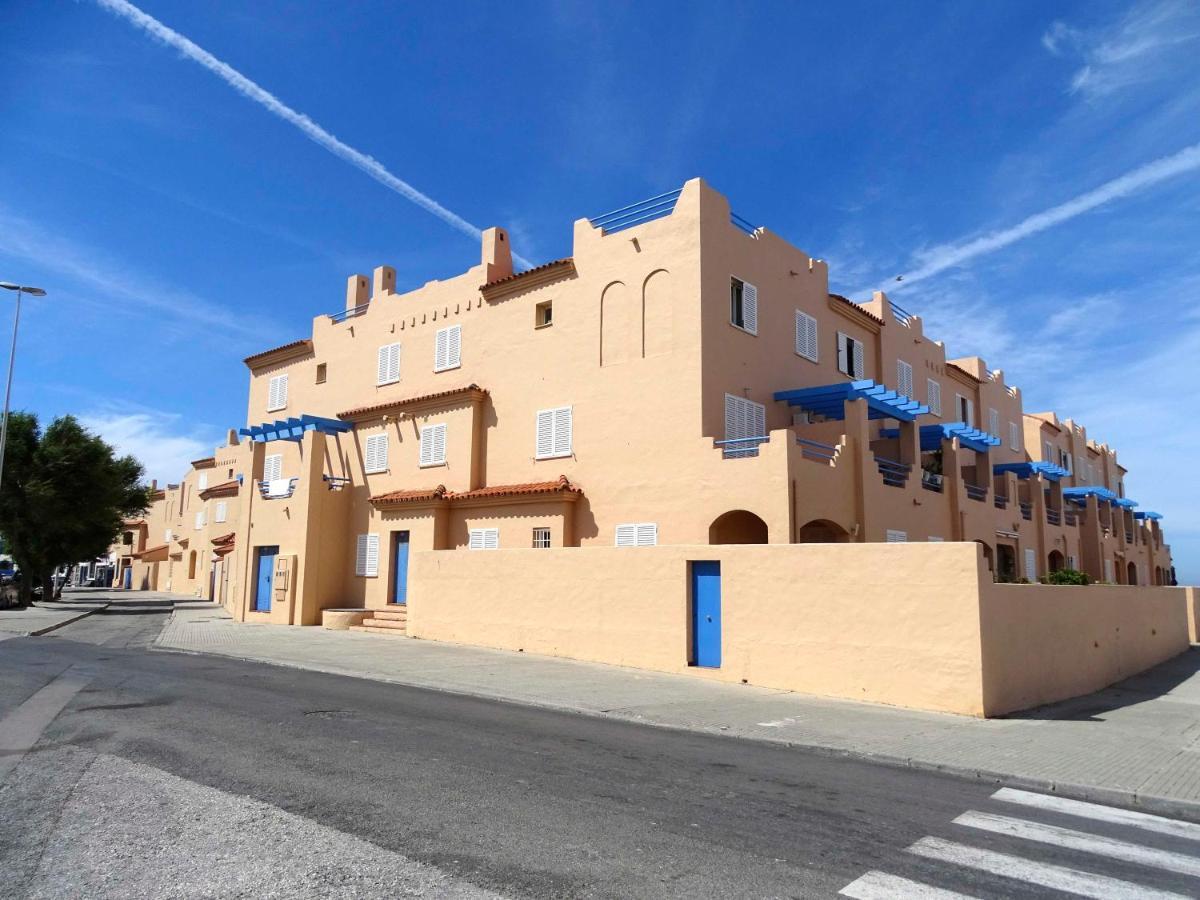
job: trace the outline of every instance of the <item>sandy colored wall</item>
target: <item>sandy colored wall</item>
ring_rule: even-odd
[[[1181,589],[1185,592],[1186,598],[1189,640],[1193,644],[1200,643],[1200,588],[1194,587],[1186,587]]]
[[[1183,652],[1188,646],[1187,606],[1183,589],[1093,585],[1085,587],[984,584],[981,591],[980,613],[985,713],[991,716],[1093,692]]]
[[[610,663],[832,696],[977,715],[982,712],[977,601],[977,549],[969,544],[889,545],[670,546],[631,549],[575,548],[557,550],[427,551],[412,554],[409,632],[412,636]],[[688,666],[689,560],[719,560],[722,565],[722,668],[700,669]]]

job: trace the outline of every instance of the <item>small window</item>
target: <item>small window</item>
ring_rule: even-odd
[[[760,439],[767,437],[765,419],[765,406],[743,397],[726,393],[724,402],[725,424],[725,441],[723,452],[724,458],[758,457]]]
[[[214,519],[216,523],[224,523],[227,519],[227,505],[226,501],[219,501],[216,505]]]
[[[906,531],[891,529],[886,530],[886,542],[907,542],[908,539]]]
[[[999,436],[1000,432],[1000,414],[998,410],[990,407],[989,412],[989,433],[994,436]]]
[[[817,319],[799,310],[795,310],[795,350],[796,354],[813,362],[819,362],[818,345],[818,332]]]
[[[273,453],[263,460],[263,481],[274,481],[275,479],[283,477],[283,453]]]
[[[387,433],[383,433],[368,436],[364,443],[364,470],[367,474],[385,472],[388,468],[388,437]]]
[[[355,575],[362,577],[377,577],[378,573],[379,549],[379,535],[375,533],[357,535],[355,570]]]
[[[1044,441],[1043,446],[1043,460],[1052,463],[1054,460],[1053,447],[1052,443],[1048,441]]]
[[[909,398],[913,397],[913,369],[911,365],[903,360],[897,360],[897,392],[903,396]]]
[[[956,410],[959,420],[968,426],[973,427],[974,414],[973,413],[973,400],[957,393],[956,398]]]
[[[435,363],[434,370],[438,372],[461,367],[461,324],[437,330],[435,342]]]
[[[551,531],[549,527],[534,527],[532,534],[532,547],[535,549],[547,549],[551,547]]]
[[[942,414],[942,408],[941,387],[940,382],[934,379],[927,379],[927,404],[932,414],[940,417]]]
[[[168,543],[172,541],[174,537],[172,529],[168,528],[169,529],[165,529],[164,537],[164,541]]]
[[[839,331],[838,336],[838,368],[840,372],[852,378],[862,378],[865,374],[865,349],[863,343]]]
[[[384,385],[398,382],[400,378],[400,366],[401,346],[398,342],[379,347],[377,359],[377,385]]]
[[[1026,548],[1024,551],[1024,577],[1031,582],[1037,581],[1037,557],[1034,549]]]
[[[283,374],[271,378],[269,383],[267,412],[284,409],[287,405],[288,391],[288,374]]]
[[[552,301],[547,300],[535,306],[535,328],[543,328],[551,326],[553,322]]]
[[[1017,422],[1010,422],[1010,449],[1017,451],[1021,450],[1021,430]]]
[[[208,486],[208,476],[206,472],[200,474],[198,478],[198,483],[197,490],[202,491],[206,490]]]
[[[498,528],[485,528],[483,529],[469,529],[469,536],[468,549],[477,550],[498,549]]]
[[[573,407],[567,406],[558,408],[537,411],[536,419],[536,434],[535,455],[536,459],[548,459],[572,456],[573,422]]]
[[[204,524],[204,515],[202,510],[195,512],[194,525],[195,530],[199,530],[203,528]]]
[[[1066,567],[1071,570],[1077,570],[1077,566],[1076,559],[1073,555],[1068,555],[1066,558]]]
[[[326,382],[327,378],[327,363],[319,363],[316,367],[315,383],[322,384]]]
[[[657,546],[657,523],[632,523],[617,525],[615,531],[615,546],[620,547],[647,546]]]
[[[752,334],[757,334],[757,291],[755,286],[732,276],[731,281],[731,324]]]
[[[421,466],[431,466],[444,465],[446,461],[446,424],[436,424],[422,427],[420,431],[420,446],[419,457]]]

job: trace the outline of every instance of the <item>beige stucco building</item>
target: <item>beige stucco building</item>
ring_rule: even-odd
[[[246,427],[157,496],[145,518],[131,527],[117,582],[183,593],[223,600],[238,619],[317,625],[325,608],[400,608],[409,600],[408,561],[419,550],[811,542],[977,542],[997,580],[1035,580],[1050,569],[1072,567],[1114,584],[1170,584],[1171,559],[1156,517],[1125,498],[1123,470],[1111,448],[1089,440],[1083,427],[1050,413],[1025,414],[1020,390],[978,358],[948,358],[943,344],[924,333],[922,320],[878,293],[861,305],[829,292],[827,267],[765,228],[753,228],[733,214],[726,199],[697,179],[678,190],[605,216],[575,222],[572,256],[515,274],[505,231],[484,232],[480,262],[461,274],[400,292],[391,267],[349,277],[344,309],[314,318],[310,335],[250,357]]]

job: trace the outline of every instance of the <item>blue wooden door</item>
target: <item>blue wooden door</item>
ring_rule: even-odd
[[[124,589],[131,589],[132,585],[132,569],[130,565],[124,569]]]
[[[407,599],[407,575],[409,551],[409,531],[404,531],[394,532],[393,549],[393,586],[392,603],[404,605]]]
[[[695,665],[705,667],[721,667],[721,574],[719,561],[695,561],[691,563],[692,577],[692,611],[693,657]]]
[[[276,558],[278,554],[278,546],[264,546],[257,549],[257,572],[253,607],[255,611],[269,611],[271,607],[271,599],[273,584],[273,575]]]

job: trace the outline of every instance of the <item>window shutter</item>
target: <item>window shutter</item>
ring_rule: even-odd
[[[224,523],[227,518],[227,503],[224,501],[220,501],[216,504],[215,517],[215,521],[218,523]]]
[[[200,530],[203,526],[203,511],[196,511],[194,519],[194,526],[195,530]]]
[[[913,398],[913,370],[911,365],[902,360],[897,360],[897,392],[906,397]]]
[[[864,350],[864,346],[862,342],[857,340],[852,340],[853,354],[853,377],[860,378],[864,377],[865,369]]]
[[[379,347],[377,362],[377,384],[381,385],[399,382],[400,374],[400,350],[401,346],[398,342]]]
[[[1052,444],[1048,441],[1044,441],[1043,446],[1043,459],[1048,462],[1053,462],[1053,449]]]
[[[1066,455],[1066,465],[1065,467],[1069,473],[1074,474],[1073,459],[1073,455],[1069,451]]]
[[[468,549],[475,550],[498,549],[498,529],[494,528],[487,529],[470,529],[469,534]]]
[[[482,530],[476,529],[470,529],[469,534],[468,549],[473,550],[483,549],[483,535]]]
[[[461,325],[455,325],[448,329],[447,350],[447,360],[446,364],[448,368],[455,368],[461,366]]]
[[[1036,566],[1036,554],[1034,549],[1027,548],[1024,550],[1025,570],[1025,577],[1030,581],[1035,581],[1037,577]]]
[[[388,435],[384,433],[366,437],[364,455],[364,468],[366,472],[373,473],[385,471],[388,466]]]
[[[656,523],[641,523],[636,526],[636,546],[653,546],[657,544],[657,527]]]
[[[427,426],[421,428],[420,435],[419,464],[423,466],[431,465],[433,461],[433,442],[431,432],[431,427]]]
[[[536,457],[543,458],[552,456],[554,452],[554,436],[555,410],[542,410],[537,413],[536,442]]]
[[[848,343],[848,336],[841,332],[837,332],[838,371],[844,374],[849,374],[850,370],[850,361]]]
[[[553,451],[555,455],[570,455],[572,451],[572,407],[563,407],[555,410],[554,417]]]
[[[278,479],[282,477],[282,454],[273,454],[265,457],[264,464],[263,481],[268,482]]]
[[[288,374],[281,374],[270,379],[268,391],[268,399],[267,410],[272,411],[285,408],[287,404],[288,384]]]
[[[636,546],[637,540],[638,526],[634,524],[616,525],[615,540],[615,546],[620,547]]]
[[[363,534],[357,536],[356,547],[355,576],[365,576],[366,572],[367,546],[368,535]]]
[[[378,575],[379,552],[379,534],[368,534],[366,545],[366,568],[365,575],[371,577]]]
[[[433,454],[435,463],[444,463],[446,458],[446,438],[447,426],[444,424],[440,424],[433,427],[433,442],[434,440]]]
[[[441,329],[436,332],[435,341],[435,371],[440,371],[447,368],[448,348],[448,333],[447,329]]]
[[[446,424],[441,424],[423,426],[420,432],[420,465],[425,466],[436,465],[445,463],[446,441]]]
[[[753,334],[757,334],[757,292],[756,287],[748,282],[743,282],[743,318],[745,330]]]
[[[207,473],[200,473],[198,480],[198,490],[201,491],[207,489],[208,482]]]
[[[989,433],[994,436],[998,436],[1000,433],[1000,414],[997,409],[991,408],[989,411]]]
[[[1010,449],[1020,451],[1021,447],[1020,429],[1017,422],[1010,422]]]
[[[795,352],[799,355],[814,362],[818,360],[817,322],[815,318],[799,310],[795,310]]]
[[[942,412],[941,387],[939,382],[933,379],[927,379],[927,404],[934,415],[941,416]]]
[[[907,535],[906,531],[900,530],[888,529],[886,532],[886,542],[907,542]]]

